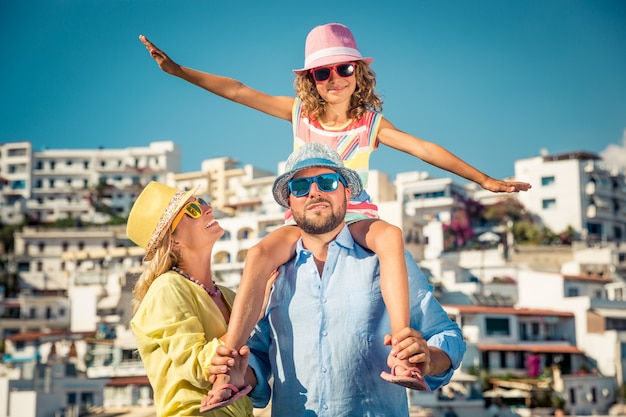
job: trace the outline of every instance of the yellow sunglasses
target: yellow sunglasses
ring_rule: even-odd
[[[210,207],[209,203],[205,200],[201,198],[196,197],[195,200],[188,203],[181,209],[172,222],[171,227],[171,232],[173,232],[185,214],[195,219],[201,217],[203,213],[202,206]]]

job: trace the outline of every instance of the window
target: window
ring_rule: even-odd
[[[589,234],[596,235],[601,235],[602,233],[602,225],[598,223],[587,222],[587,229]]]
[[[509,322],[509,318],[485,318],[486,330],[486,334],[489,335],[506,336],[510,335]]]
[[[579,292],[578,288],[568,288],[567,293],[567,297],[575,297],[579,295]]]
[[[14,190],[22,190],[26,188],[26,181],[24,180],[16,180],[12,182],[12,184],[11,188]]]
[[[544,186],[549,186],[554,184],[555,182],[555,177],[553,176],[549,176],[545,177],[542,177],[541,180],[541,185]]]
[[[16,148],[12,149],[8,149],[8,153],[7,151],[8,156],[24,156],[27,154],[25,148]]]
[[[545,209],[555,209],[556,207],[556,199],[545,199],[543,200],[542,201],[542,208]]]
[[[532,323],[531,324],[531,332],[533,339],[533,340],[537,340],[539,338],[540,334],[540,327],[539,323],[535,322],[534,322]]]
[[[596,387],[592,387],[590,392],[587,397],[588,397],[589,402],[595,404],[597,401],[597,396]]]
[[[441,191],[430,192],[422,193],[414,193],[413,196],[414,199],[425,199],[438,198],[445,197],[445,191],[443,190]]]

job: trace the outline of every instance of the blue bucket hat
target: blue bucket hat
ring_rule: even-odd
[[[283,207],[288,208],[288,200],[290,193],[288,185],[289,181],[299,172],[307,168],[316,167],[324,167],[329,168],[342,176],[351,192],[353,196],[357,196],[363,191],[363,186],[360,177],[356,171],[345,167],[339,154],[329,146],[321,143],[309,143],[301,146],[292,153],[287,160],[285,166],[285,173],[276,178],[273,187],[273,196],[276,202]]]

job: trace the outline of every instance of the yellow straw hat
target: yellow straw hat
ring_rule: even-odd
[[[143,190],[137,198],[130,212],[127,223],[127,236],[135,243],[147,251],[143,261],[148,261],[153,258],[155,250],[161,243],[174,218],[190,197],[194,195],[198,188],[188,191],[182,191],[157,182],[151,181]]]

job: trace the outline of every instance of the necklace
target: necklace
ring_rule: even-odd
[[[171,269],[184,277],[190,281],[193,282],[198,285],[206,291],[212,297],[217,295],[220,294],[220,291],[215,282],[216,281],[212,281],[215,290],[211,290],[207,288],[204,284],[189,275],[176,266],[173,266]]]

